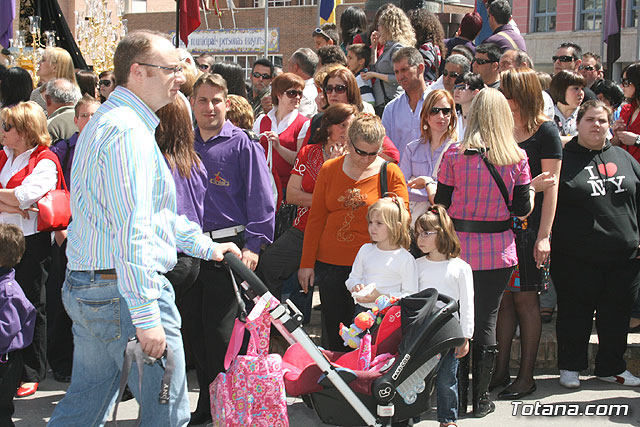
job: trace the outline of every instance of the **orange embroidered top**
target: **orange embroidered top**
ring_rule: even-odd
[[[313,268],[317,260],[331,265],[352,266],[358,251],[363,244],[370,242],[366,217],[368,207],[377,201],[380,195],[379,173],[356,182],[344,173],[343,168],[345,156],[326,161],[321,169],[314,189],[310,214],[305,232],[300,268]],[[408,192],[405,179],[399,167],[393,163],[389,163],[387,176],[388,190],[403,198],[408,210]]]

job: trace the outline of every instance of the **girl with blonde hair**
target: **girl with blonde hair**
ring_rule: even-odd
[[[526,217],[532,210],[534,188],[530,189],[531,179],[526,153],[516,145],[513,134],[514,123],[507,100],[498,90],[487,88],[479,92],[472,102],[471,111],[464,139],[461,143],[452,145],[445,154],[440,167],[435,202],[446,207],[461,241],[461,257],[471,265],[473,271],[474,291],[473,382],[473,412],[475,417],[483,417],[495,410],[495,405],[489,400],[488,389],[497,352],[495,327],[498,308],[505,288],[518,261],[514,236],[511,227],[512,221],[511,216]],[[544,179],[538,179],[535,185],[542,187]],[[504,194],[500,187],[499,180],[504,185]]]
[[[375,300],[382,295],[393,297],[401,297],[418,292],[417,270],[415,259],[408,251],[411,240],[410,231],[410,216],[401,197],[392,195],[379,200],[368,208],[367,217],[368,227],[371,243],[366,243],[359,249],[354,262],[353,267],[345,284],[360,307],[356,307],[356,314],[374,307]]]
[[[30,100],[35,102],[42,107],[46,113],[46,103],[44,99],[44,90],[48,81],[58,78],[64,78],[77,85],[74,66],[71,56],[65,49],[58,47],[47,47],[39,63],[37,74],[40,86],[33,90],[31,94]]]
[[[392,59],[395,52],[402,47],[413,47],[416,43],[415,33],[410,21],[404,11],[396,6],[388,6],[380,16],[377,30],[371,34],[371,45],[375,46],[379,43],[385,45],[382,54],[378,57],[376,49],[372,49],[371,70],[360,74],[365,81],[376,79],[373,85],[376,113],[380,116],[387,103],[403,92],[395,76]]]

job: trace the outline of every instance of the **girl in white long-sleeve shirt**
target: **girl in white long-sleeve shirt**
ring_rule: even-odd
[[[373,308],[375,300],[381,295],[387,295],[391,297],[401,297],[418,292],[418,277],[415,259],[407,250],[411,240],[410,235],[409,214],[401,197],[395,196],[382,198],[369,207],[367,215],[369,233],[373,243],[367,243],[360,248],[353,265],[352,270],[346,282],[347,289],[353,293],[357,303],[366,309]]]
[[[416,220],[415,231],[418,246],[425,255],[417,260],[419,279],[419,289],[435,288],[440,293],[451,297],[459,302],[459,318],[463,335],[466,339],[464,344],[442,356],[436,381],[437,399],[437,412],[440,426],[456,425],[458,410],[458,387],[456,374],[458,365],[458,359],[463,357],[469,352],[469,340],[473,335],[474,326],[473,283],[471,266],[458,257],[460,253],[460,243],[450,218],[442,205],[434,205]]]

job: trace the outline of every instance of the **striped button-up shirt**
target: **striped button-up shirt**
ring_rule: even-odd
[[[153,111],[133,93],[124,87],[117,87],[88,123],[78,140],[71,172],[71,207],[73,219],[69,227],[67,255],[69,270],[91,270],[115,268],[119,290],[129,308],[133,324],[139,328],[149,328],[162,324],[157,300],[168,281],[159,274],[171,270],[176,263],[177,248],[190,255],[210,260],[216,244],[203,235],[199,226],[176,213],[176,193],[174,181],[154,138],[154,132],[159,120]]]

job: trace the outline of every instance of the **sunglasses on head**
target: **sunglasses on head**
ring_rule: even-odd
[[[112,82],[109,80],[100,80],[99,83],[100,86],[110,87]]]
[[[460,73],[449,71],[445,69],[444,71],[443,69],[442,75],[445,77],[456,78],[460,76]]]
[[[302,97],[303,91],[291,89],[284,92],[287,96],[289,98],[293,99],[297,97]]]
[[[489,59],[477,58],[473,58],[475,59],[473,60],[476,64],[481,65],[488,64],[486,63],[499,62]]]
[[[631,81],[625,78],[622,78],[621,83],[623,87],[627,87],[631,85]]]
[[[552,61],[554,62],[558,61],[563,62],[571,62],[575,60],[574,56],[568,55],[564,55],[560,56],[552,56]]]
[[[348,86],[339,84],[337,85],[326,85],[324,91],[328,94],[332,94],[330,93],[334,92],[337,94],[343,94],[347,91],[347,87]]]
[[[581,70],[585,70],[591,72],[591,71],[595,71],[597,69],[593,66],[586,66],[582,65],[578,68]]]
[[[367,156],[377,156],[379,153],[380,149],[375,152],[367,152],[360,149],[356,147],[354,143],[351,140],[351,145],[353,146],[355,153],[359,155],[364,157]]]
[[[271,75],[269,74],[263,73],[259,73],[254,71],[253,73],[252,71],[252,76],[255,78],[261,78],[265,80],[267,80],[271,79]]]
[[[328,40],[329,40],[332,38],[320,28],[316,28],[313,33],[314,35],[318,35],[322,36]]]
[[[464,83],[460,84],[458,84],[454,85],[454,90],[465,90],[469,89],[469,85]]]
[[[450,107],[432,107],[429,112],[430,112],[431,115],[436,115],[441,112],[442,112],[444,116],[448,116],[451,114],[452,110]]]
[[[13,127],[12,125],[7,123],[8,122],[2,122],[2,128],[5,132],[9,132]]]

